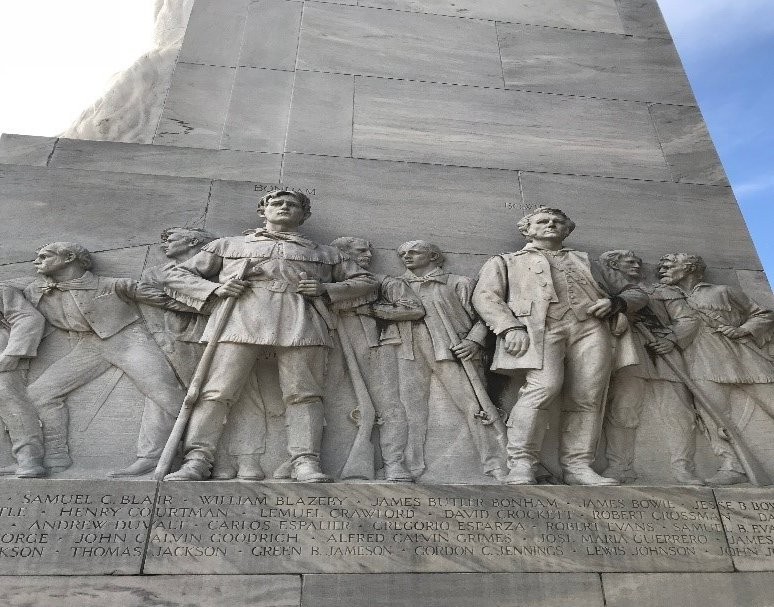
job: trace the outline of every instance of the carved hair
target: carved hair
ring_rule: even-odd
[[[60,256],[64,256],[73,255],[73,261],[77,263],[85,270],[90,270],[93,264],[90,252],[84,247],[78,243],[62,241],[46,244],[37,251],[39,252],[46,248]]]
[[[329,245],[336,247],[345,254],[348,255],[351,248],[357,244],[362,243],[368,247],[373,252],[373,246],[371,242],[363,238],[344,236],[346,237],[340,237],[332,241]]]
[[[634,251],[628,250],[611,250],[602,253],[599,258],[600,263],[607,267],[612,267],[612,262],[618,262],[627,257],[632,257],[636,259],[642,264],[642,260]]]
[[[696,274],[699,277],[703,277],[707,267],[706,263],[701,256],[684,253],[672,253],[661,256],[660,262],[669,261],[674,263],[690,265],[692,268],[692,273]]]
[[[300,203],[304,211],[304,221],[311,215],[311,202],[308,196],[301,192],[286,190],[275,190],[268,193],[261,198],[258,205],[258,212],[261,213],[263,209],[267,206],[269,202],[281,196],[289,196],[294,198],[299,203]]]
[[[200,228],[176,227],[171,227],[163,230],[161,234],[161,241],[166,242],[172,233],[177,233],[182,235],[189,240],[196,240],[199,245],[203,245],[217,239],[218,236],[204,229]]]
[[[575,224],[562,210],[543,206],[541,206],[526,214],[518,221],[517,226],[518,231],[526,236],[526,233],[530,225],[531,219],[534,216],[541,213],[550,214],[561,218],[566,224],[568,228],[568,234],[572,232],[575,228]]]
[[[396,253],[400,256],[401,253],[412,248],[432,253],[435,257],[434,259],[437,263],[439,267],[444,266],[445,258],[440,248],[436,245],[423,240],[414,240],[412,241],[405,242],[397,248]]]

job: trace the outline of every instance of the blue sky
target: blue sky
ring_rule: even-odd
[[[774,282],[774,239],[771,234],[774,223],[774,0],[658,0],[663,12],[706,121],[769,277]]]

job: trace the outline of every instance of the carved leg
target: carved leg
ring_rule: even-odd
[[[502,482],[506,484],[520,485],[536,483],[535,472],[549,418],[549,411],[541,409],[519,408],[515,407],[512,411],[507,425],[507,450],[509,473]]]
[[[39,407],[38,412],[41,422],[45,449],[44,466],[52,472],[60,472],[70,467],[72,463],[69,453],[68,436],[69,412],[63,401],[53,403],[48,403]]]
[[[45,475],[45,470],[42,465],[44,450],[43,436],[40,423],[34,407],[27,395],[21,371],[0,372],[0,390],[3,394],[0,404],[0,416],[8,431],[11,441],[13,454],[17,462],[17,467],[9,473],[22,477],[37,477]]]
[[[288,450],[291,456],[294,479],[300,482],[314,482],[319,483],[332,482],[331,478],[323,473],[320,468],[320,455],[324,418],[322,401],[308,403],[301,403],[289,406],[286,411],[286,417],[288,444]]]
[[[616,480],[599,475],[590,468],[595,456],[597,431],[599,420],[599,413],[595,411],[566,411],[562,413],[560,439],[560,464],[564,473],[564,482],[571,485],[616,485],[620,483]]]

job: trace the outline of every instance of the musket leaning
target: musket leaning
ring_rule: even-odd
[[[201,389],[208,377],[211,364],[221,336],[237,302],[238,297],[228,297],[222,305],[217,321],[203,354],[198,363],[172,431],[169,436],[154,472],[154,480],[162,480],[168,474],[177,451],[177,447],[183,437],[192,413],[193,409],[198,401]],[[241,268],[233,278],[239,280],[244,279],[250,261],[246,259]]]
[[[711,400],[705,395],[703,391],[687,374],[680,363],[675,358],[673,352],[668,354],[660,354],[662,359],[678,378],[694,396],[694,401],[699,407],[713,422],[719,429],[723,429],[729,443],[734,451],[751,483],[758,486],[766,486],[772,484],[769,476],[743,442],[740,432],[732,420],[716,410]],[[649,341],[656,341],[655,337],[643,323],[637,322],[637,327]]]

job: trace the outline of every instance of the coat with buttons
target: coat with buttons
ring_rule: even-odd
[[[481,269],[473,296],[473,304],[480,317],[498,337],[497,346],[491,367],[493,371],[508,374],[520,369],[541,369],[543,365],[543,352],[547,313],[550,304],[559,302],[552,279],[549,262],[539,250],[529,244],[523,250],[490,258]],[[563,249],[577,274],[579,282],[588,295],[601,299],[611,297],[600,285],[592,272],[591,264],[587,253],[570,249]],[[513,327],[525,327],[530,338],[530,343],[527,352],[519,356],[508,355],[502,344],[504,333]],[[636,362],[633,344],[628,336],[618,342],[625,347],[624,355],[615,366],[619,367]],[[630,294],[623,291],[619,296],[625,300],[630,297],[639,298],[648,296],[638,292]],[[584,318],[585,308],[578,318]]]

